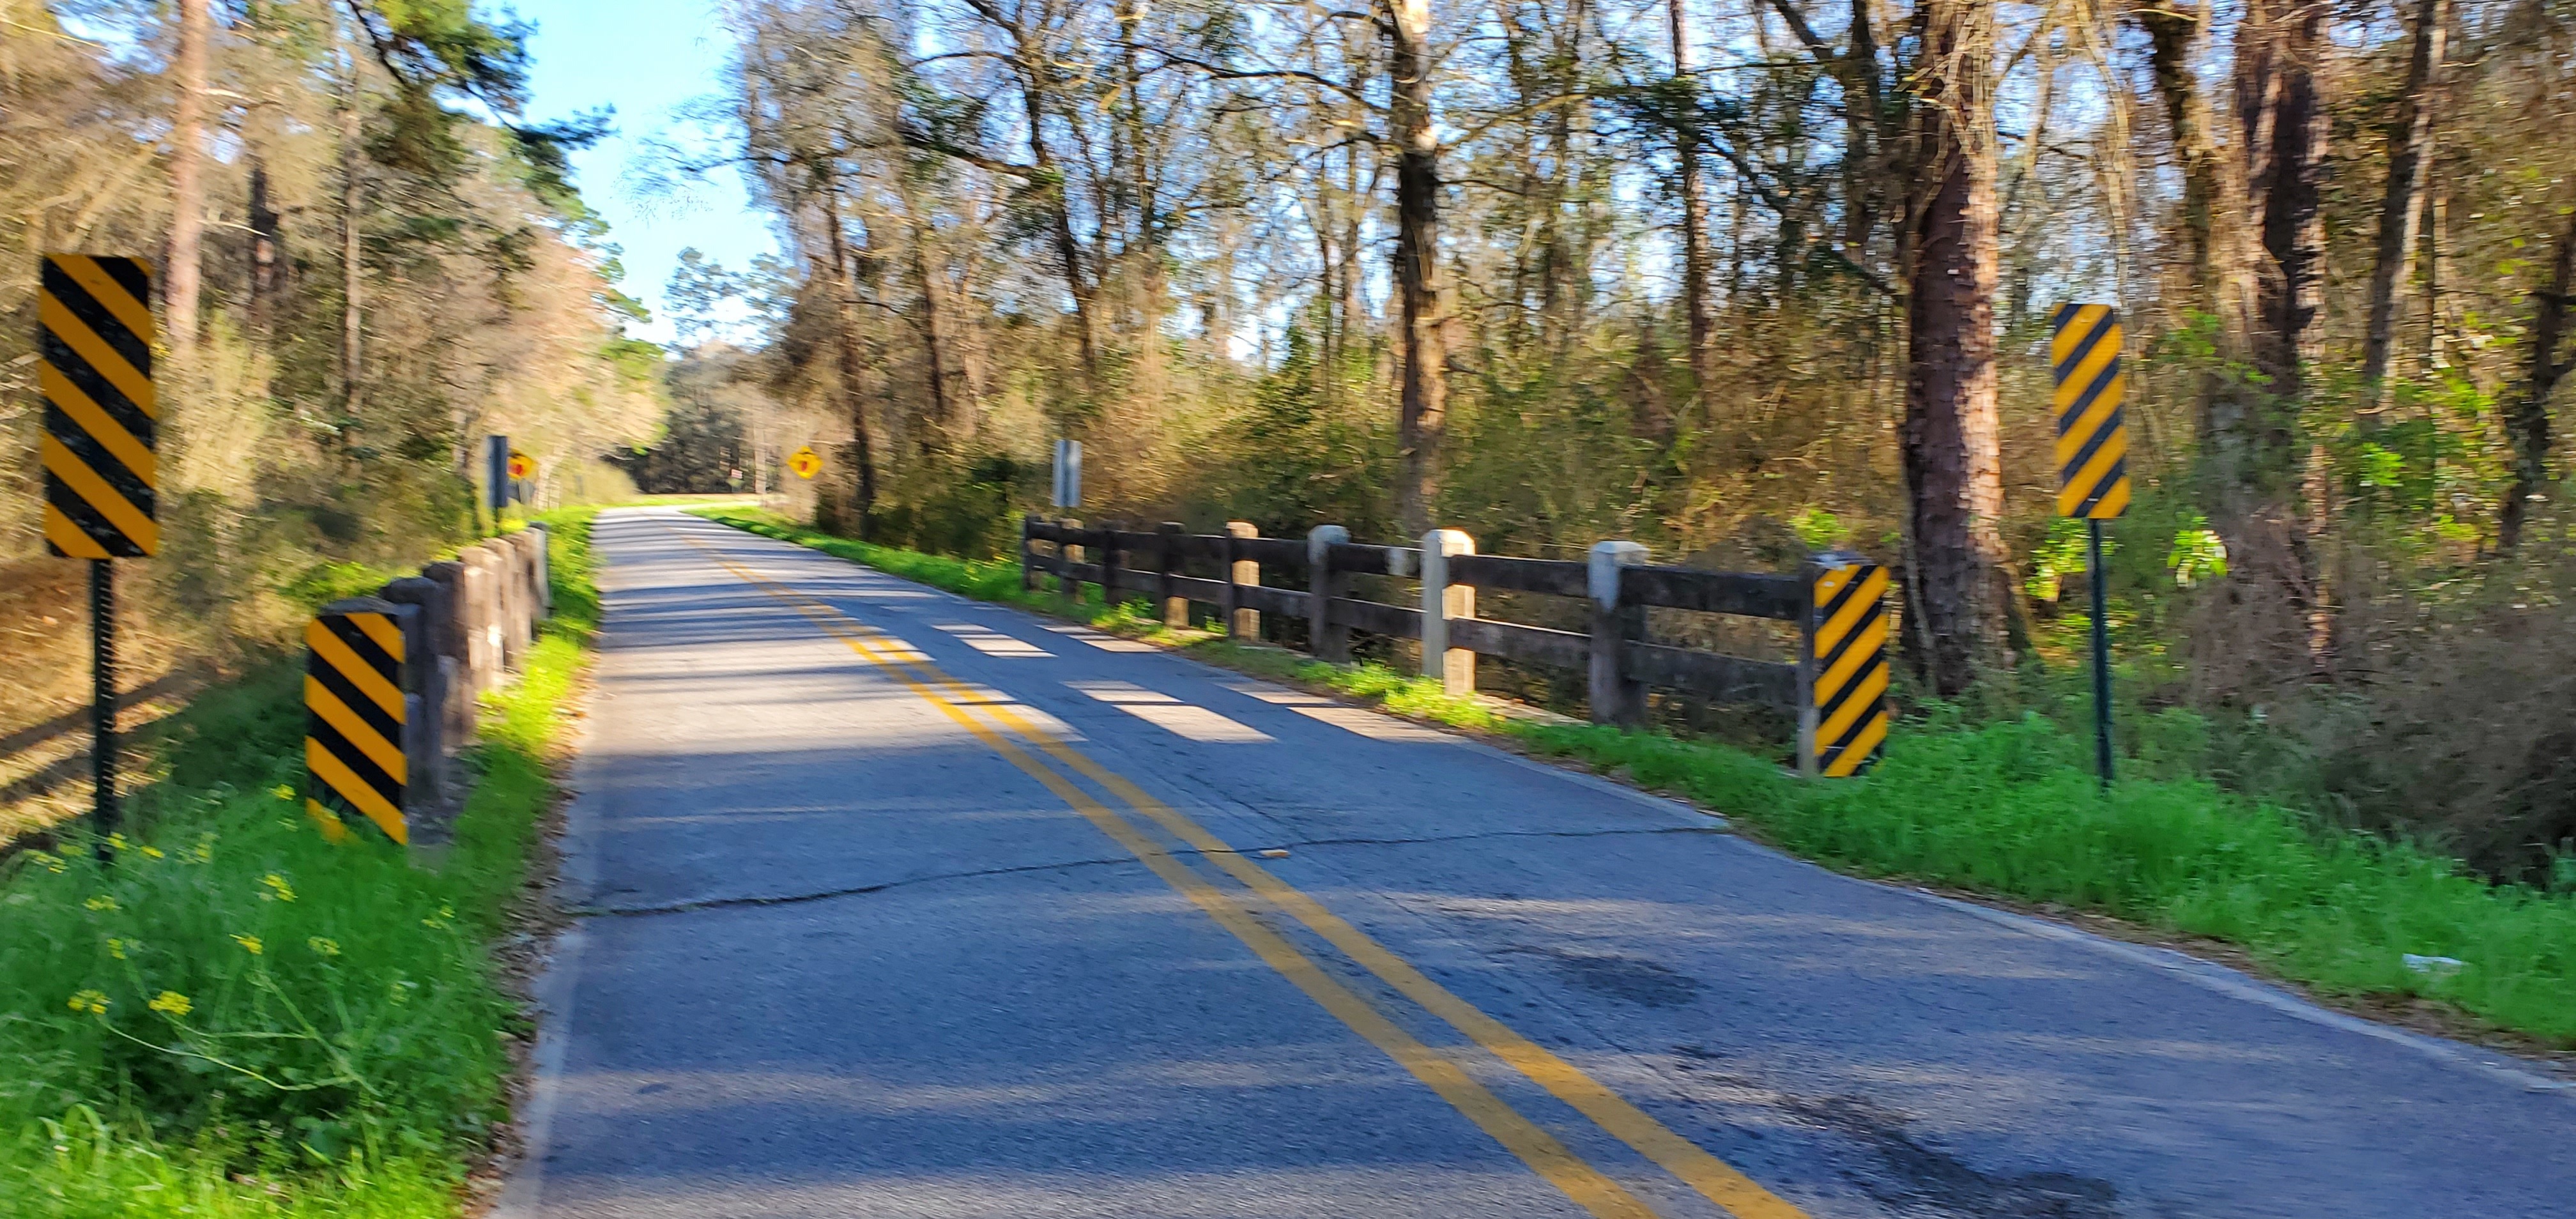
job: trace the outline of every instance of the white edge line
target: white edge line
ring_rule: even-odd
[[[563,1073],[568,1055],[573,1003],[587,932],[577,920],[556,936],[530,998],[540,1013],[537,1045],[531,1055],[532,1080],[522,1127],[521,1149],[486,1219],[536,1219],[554,1118],[561,1102]],[[586,904],[595,890],[599,863],[596,843],[598,786],[590,743],[597,720],[595,714],[581,718],[573,741],[572,798],[566,806],[560,861],[552,895],[559,906]],[[614,587],[601,587],[601,629],[604,633],[615,611]],[[594,680],[588,702],[594,713],[604,698],[605,691]]]
[[[534,1077],[524,1123],[521,1153],[487,1219],[536,1219],[551,1140],[551,1127],[562,1097],[564,1065],[568,1056],[573,998],[587,931],[577,923],[556,937],[545,972],[536,988],[535,999],[542,1012],[538,1044],[531,1058]]]
[[[2032,917],[1911,888],[1883,886],[1982,920],[2040,937],[2085,947],[2100,954],[2156,969],[2208,991],[2259,1005],[2313,1024],[2370,1037],[2535,1092],[2576,1093],[2576,1082],[2555,1078],[2511,1063],[2467,1044],[2424,1035],[2319,1006],[2224,966],[2169,949],[2128,943]]]
[[[2557,1093],[2576,1099],[2576,1081],[2555,1078],[2491,1057],[2474,1046],[2423,1035],[2318,1006],[2223,966],[2168,949],[2151,949],[2043,920],[1903,886],[1848,876],[1735,836],[1741,846],[1842,879],[1892,891],[2029,934],[2084,947],[2102,955],[2153,968],[2208,991],[2259,1005],[2307,1022],[2380,1040],[2530,1091]],[[1670,813],[1685,814],[1695,822],[1726,828],[1727,818],[1688,802],[1649,793],[1593,774],[1544,763],[1435,726],[1355,704],[1340,704],[1448,736],[1454,743],[1500,760]],[[1239,683],[1249,683],[1293,693],[1304,691],[1202,661],[1165,647],[1156,651]],[[1014,605],[985,603],[1004,611],[1035,619]]]

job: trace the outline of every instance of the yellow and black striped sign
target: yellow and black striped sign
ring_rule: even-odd
[[[158,407],[152,377],[153,316],[150,311],[150,271],[141,259],[51,253],[42,258],[39,289],[39,389],[46,405],[39,457],[46,476],[43,527],[51,554],[83,558],[145,557],[157,553],[155,429]]]
[[[2051,358],[2054,375],[2055,459],[2062,480],[2057,503],[2061,516],[2082,519],[2108,519],[2120,516],[2130,501],[2130,481],[2125,467],[2126,443],[2124,409],[2123,332],[2113,306],[2068,303],[2055,314]]]
[[[1883,604],[1889,581],[1883,566],[1855,560],[1814,571],[1812,587],[1813,707],[1815,728],[1812,743],[1817,773],[1827,777],[1846,777],[1859,773],[1877,758],[1889,728],[1886,695],[1889,683],[1887,622]]]
[[[408,843],[404,811],[407,767],[404,749],[405,702],[400,680],[406,648],[399,622],[388,612],[331,612],[326,610],[307,625],[309,654],[305,693],[308,717],[305,751],[308,769],[307,806],[309,814],[335,842],[346,836],[346,815],[361,814],[397,843]]]

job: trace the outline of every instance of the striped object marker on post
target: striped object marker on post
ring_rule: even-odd
[[[351,815],[362,816],[396,843],[408,844],[408,827],[404,812],[408,771],[404,743],[406,704],[401,682],[407,647],[395,605],[372,598],[358,598],[328,606],[307,625],[308,663],[304,694],[308,711],[305,753],[308,771],[307,810],[329,839],[345,840]]]
[[[152,375],[153,318],[149,308],[151,274],[142,259],[49,253],[43,257],[39,285],[39,389],[46,406],[40,451],[45,477],[44,534],[52,555],[93,559],[147,557],[157,553],[155,434],[158,406]]]
[[[44,254],[39,265],[37,379],[44,408],[38,458],[45,477],[42,529],[50,554],[88,560],[93,674],[92,728],[93,826],[99,860],[109,863],[118,823],[114,580],[113,559],[150,557],[158,550],[156,428],[158,406],[150,351],[155,334],[149,266],[138,258],[65,254]]]
[[[2107,791],[2113,780],[2110,669],[2103,522],[2122,516],[2132,495],[2125,463],[2124,375],[2121,356],[2124,336],[2112,306],[2068,303],[2057,311],[2051,351],[2057,431],[2056,456],[2062,482],[2057,505],[2062,517],[2086,520],[2088,535],[2088,573],[2091,597],[2091,635],[2099,780]]]
[[[1860,773],[1879,757],[1887,734],[1889,670],[1886,654],[1888,635],[1884,602],[1889,582],[1885,568],[1854,555],[1833,552],[1815,557],[1809,566],[1810,596],[1807,661],[1812,675],[1809,706],[1802,717],[1809,772],[1828,777],[1849,777]]]
[[[2114,308],[2097,304],[2062,305],[2055,316],[2050,358],[2054,375],[2055,457],[2061,483],[2057,504],[2061,517],[2096,520],[2118,518],[2128,505],[2132,491],[2125,461],[2127,447],[2124,412],[2123,333]]]

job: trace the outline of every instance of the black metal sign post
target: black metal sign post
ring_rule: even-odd
[[[117,692],[115,670],[114,560],[94,559],[89,561],[90,616],[93,639],[93,738],[92,759],[96,850],[102,863],[113,863],[113,851],[108,842],[119,826],[115,762],[117,749]]]
[[[2114,765],[2112,726],[2110,661],[2108,636],[2106,578],[2103,541],[2103,520],[2095,518],[2087,520],[2089,551],[2088,572],[2091,588],[2091,632],[2097,767],[2102,785],[2107,789],[2112,784]]]
[[[496,535],[500,532],[504,511],[510,499],[509,440],[507,436],[495,434],[486,436],[486,496],[492,516],[492,531]]]

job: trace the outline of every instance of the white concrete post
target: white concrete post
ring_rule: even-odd
[[[1643,684],[1626,679],[1622,671],[1622,653],[1628,639],[1642,630],[1643,606],[1623,606],[1619,593],[1621,567],[1644,565],[1648,548],[1630,541],[1605,541],[1594,544],[1588,556],[1587,586],[1593,603],[1589,674],[1589,699],[1594,723],[1634,724],[1642,720],[1645,709]]]
[[[1461,530],[1433,529],[1421,539],[1421,663],[1423,676],[1441,678],[1445,694],[1463,696],[1475,692],[1475,654],[1471,649],[1449,647],[1448,620],[1476,617],[1474,586],[1449,582],[1449,557],[1476,553],[1473,539]]]

